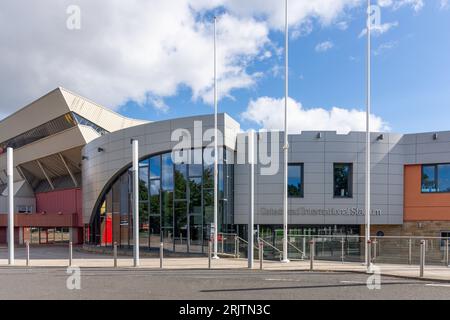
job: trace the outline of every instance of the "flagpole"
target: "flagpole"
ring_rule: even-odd
[[[371,173],[371,168],[370,166],[371,162],[370,139],[370,123],[371,101],[371,31],[370,10],[371,0],[367,0],[367,80],[367,84],[366,119],[366,164],[365,187],[365,222],[366,226],[365,231],[365,265],[367,266],[367,270],[369,270],[370,266],[369,247],[370,243],[370,228],[371,200],[370,196],[371,188],[371,181],[370,177]]]
[[[218,189],[218,140],[218,113],[217,90],[217,61],[216,38],[216,32],[217,18],[218,17],[214,16],[214,127],[214,189],[214,228],[213,251],[213,258],[218,259],[217,251],[218,247]]]
[[[287,185],[288,179],[288,152],[289,148],[288,139],[288,123],[287,125],[288,117],[288,52],[288,0],[285,0],[285,99],[284,122],[284,174],[283,207],[283,257],[282,262],[289,263],[288,256],[288,189]]]

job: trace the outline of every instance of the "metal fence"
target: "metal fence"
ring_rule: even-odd
[[[370,243],[371,248],[372,262],[377,263],[404,264],[418,265],[420,261],[420,241],[425,240],[425,264],[430,265],[449,265],[450,238],[434,237],[416,237],[384,236],[382,237],[372,237]],[[311,242],[314,241],[315,259],[322,260],[348,262],[365,262],[365,240],[364,236],[346,235],[288,235],[288,259],[293,260],[300,260],[309,259],[310,255]],[[248,241],[234,234],[219,234],[218,252],[222,254],[243,258],[247,258],[248,246]],[[263,251],[264,259],[273,260],[280,260],[282,255],[283,243],[282,237],[270,236],[255,238],[255,259],[259,254],[259,240],[264,243]]]

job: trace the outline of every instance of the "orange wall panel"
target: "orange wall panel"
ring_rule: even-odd
[[[432,221],[436,220],[441,221],[450,221],[450,193],[421,193],[421,165],[406,165],[404,169],[404,221]]]

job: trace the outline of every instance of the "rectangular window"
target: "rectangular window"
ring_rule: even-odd
[[[441,231],[441,247],[444,251],[446,249],[447,239],[448,241],[448,245],[450,249],[450,231]]]
[[[350,163],[334,163],[333,177],[334,185],[334,197],[345,198],[352,198],[352,169],[353,165]]]
[[[159,179],[161,175],[161,158],[159,155],[150,158],[150,178],[153,179]]]
[[[162,189],[166,191],[173,191],[174,187],[174,172],[173,163],[171,157],[171,153],[167,153],[162,155]]]
[[[434,164],[432,165],[422,165],[422,172],[421,191],[424,193],[450,192],[450,164]]]
[[[298,198],[303,197],[303,164],[289,164],[288,167],[288,197],[294,198]]]

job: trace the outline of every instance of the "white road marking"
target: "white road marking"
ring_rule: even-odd
[[[279,279],[271,278],[267,278],[263,280],[268,281],[281,281],[296,282],[300,282],[303,280],[293,279]]]
[[[443,284],[434,283],[430,284],[426,284],[425,286],[436,287],[449,287],[450,289],[450,284]]]

